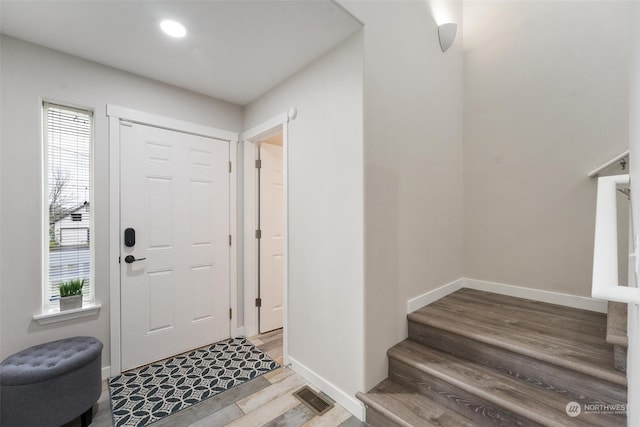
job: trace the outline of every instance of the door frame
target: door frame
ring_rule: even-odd
[[[214,128],[119,106],[108,104],[106,110],[109,126],[109,234],[110,314],[110,375],[115,376],[121,373],[121,290],[120,249],[121,245],[120,200],[120,141],[120,122],[124,121],[221,140],[229,142],[229,160],[231,167],[229,186],[230,208],[229,232],[232,237],[230,249],[229,282],[229,307],[233,309],[229,325],[229,337],[235,337],[238,328],[237,305],[237,270],[238,250],[237,191],[237,171],[238,133]]]
[[[258,159],[258,143],[281,128],[282,136],[283,157],[282,161],[283,171],[283,298],[283,365],[289,365],[288,345],[289,279],[289,232],[288,228],[289,206],[289,166],[288,162],[289,154],[289,139],[288,124],[297,117],[297,111],[294,107],[242,133],[244,165],[244,271],[244,331],[247,336],[253,336],[258,334],[258,314],[255,302],[258,291],[258,247],[255,233],[257,229],[258,191],[258,177],[254,161]]]

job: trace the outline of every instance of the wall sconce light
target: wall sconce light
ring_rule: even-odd
[[[453,44],[455,39],[457,31],[457,23],[445,23],[438,26],[438,33],[440,45],[443,53]]]

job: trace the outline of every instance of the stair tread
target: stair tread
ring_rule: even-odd
[[[404,426],[474,427],[474,422],[450,409],[414,391],[391,379],[387,378],[367,393],[363,394],[359,393],[358,398],[365,403],[383,414],[399,425]]]
[[[626,376],[613,368],[613,348],[606,340],[606,318],[605,314],[468,289],[461,289],[430,305],[424,307],[410,314],[408,320],[444,330],[547,362],[619,384],[626,385]]]
[[[609,302],[608,305],[607,326],[606,333],[606,341],[611,344],[618,345],[625,347],[628,347],[627,325],[627,303]]]
[[[555,393],[526,383],[494,371],[482,365],[430,348],[409,340],[405,340],[388,350],[388,356],[474,395],[483,400],[517,414],[534,422],[544,425],[584,426],[586,424],[598,426],[625,425],[624,417],[583,413],[577,418],[568,417],[564,409],[570,400],[561,398]]]

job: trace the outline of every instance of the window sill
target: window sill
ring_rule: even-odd
[[[63,311],[55,310],[49,310],[33,316],[33,320],[37,321],[41,325],[46,325],[59,322],[97,315],[101,308],[101,304],[92,304],[76,309]]]

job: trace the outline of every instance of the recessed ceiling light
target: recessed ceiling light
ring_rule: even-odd
[[[186,34],[186,30],[184,26],[180,23],[176,21],[172,20],[163,20],[160,24],[161,29],[168,35],[172,37],[179,38],[183,38]]]

